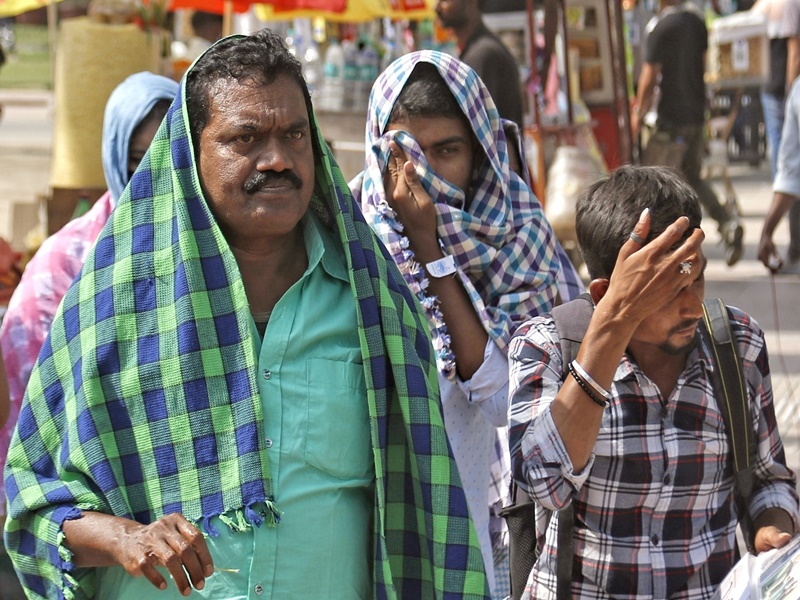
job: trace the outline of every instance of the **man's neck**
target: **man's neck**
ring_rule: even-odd
[[[688,352],[681,354],[674,354],[668,353],[653,345],[638,343],[632,340],[628,346],[628,350],[639,368],[648,378],[656,384],[664,400],[669,398],[676,386],[679,377],[686,367]]]
[[[476,19],[471,19],[460,28],[454,30],[456,37],[459,51],[463,51],[466,46],[474,34],[483,24],[482,18],[479,14]]]
[[[289,288],[302,277],[308,265],[308,260],[302,227],[298,226],[293,234],[279,244],[273,244],[255,249],[231,248],[238,265],[252,312],[269,312]]]

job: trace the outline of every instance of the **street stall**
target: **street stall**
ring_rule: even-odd
[[[483,14],[487,25],[504,40],[521,67],[521,77],[529,97],[528,110],[525,119],[526,149],[534,190],[545,206],[545,212],[559,239],[577,265],[580,261],[574,229],[575,201],[583,188],[603,175],[606,170],[631,161],[631,143],[621,7],[613,0],[544,0],[540,5],[532,0],[512,3],[512,9]]]
[[[142,23],[142,16],[148,14],[136,0],[96,0],[90,3],[86,15],[63,19],[59,24],[55,0],[0,0],[0,16],[18,15],[47,6],[47,21],[49,33],[49,49],[53,72],[53,145],[50,178],[50,194],[42,199],[46,216],[45,232],[48,236],[58,230],[79,211],[88,208],[106,189],[101,156],[102,121],[106,102],[112,90],[128,76],[139,71],[162,72],[165,36],[161,27],[148,27],[151,23]]]
[[[61,24],[54,82],[54,116],[53,149],[50,182],[52,192],[47,201],[47,233],[53,234],[71,219],[77,208],[82,211],[103,194],[107,188],[101,158],[102,123],[106,101],[115,87],[131,74],[141,71],[161,72],[162,43],[160,31],[145,31],[133,22],[115,24],[103,22],[87,17],[65,19]]]
[[[719,175],[723,182],[725,204],[731,214],[740,215],[739,203],[728,172],[729,163],[733,158],[746,160],[756,167],[766,155],[766,137],[759,106],[755,106],[762,85],[766,83],[770,73],[770,60],[766,16],[750,10],[718,18],[711,23],[709,34],[709,51],[705,78],[710,98],[710,117],[708,121],[708,155],[705,160],[706,176]]]
[[[766,16],[753,10],[747,10],[714,19],[709,28],[709,46],[706,77],[706,82],[710,97],[711,117],[709,121],[711,162],[720,167],[726,166],[728,160],[743,160],[756,167],[766,157],[766,133],[759,96],[762,86],[768,82],[770,71],[770,53]]]

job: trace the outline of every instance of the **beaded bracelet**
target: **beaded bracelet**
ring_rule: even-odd
[[[575,361],[568,364],[568,370],[580,387],[592,401],[603,408],[606,408],[610,402],[610,395],[601,397],[596,394],[589,385],[578,373],[575,368]]]

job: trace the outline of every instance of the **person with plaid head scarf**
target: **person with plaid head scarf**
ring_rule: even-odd
[[[506,596],[508,575],[499,575],[507,561],[502,519],[491,514],[508,495],[509,469],[507,434],[508,382],[507,345],[518,323],[552,308],[557,296],[557,275],[560,266],[553,234],[533,193],[510,168],[501,120],[485,85],[469,66],[446,54],[423,50],[399,58],[381,74],[371,90],[366,131],[366,169],[349,184],[368,221],[383,242],[423,306],[433,334],[446,427],[480,539],[484,561],[495,599]]]
[[[59,309],[30,380],[9,454],[5,478],[10,504],[5,540],[29,598],[140,598],[144,597],[175,598],[191,593],[204,598],[485,599],[489,594],[479,544],[444,428],[430,335],[420,307],[395,265],[363,219],[319,131],[299,64],[277,35],[265,29],[250,36],[232,36],[219,41],[190,68],[172,107]]]

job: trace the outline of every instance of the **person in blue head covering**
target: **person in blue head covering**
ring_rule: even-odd
[[[9,380],[10,412],[8,420],[0,432],[0,473],[4,465],[9,444],[30,375],[62,298],[82,267],[88,253],[146,151],[178,90],[178,84],[170,79],[148,72],[140,72],[130,76],[114,89],[107,102],[104,115],[102,142],[102,159],[108,190],[86,214],[70,222],[45,241],[26,267],[19,284],[11,298],[0,331],[0,344]],[[5,514],[5,487],[0,480],[0,518]]]

